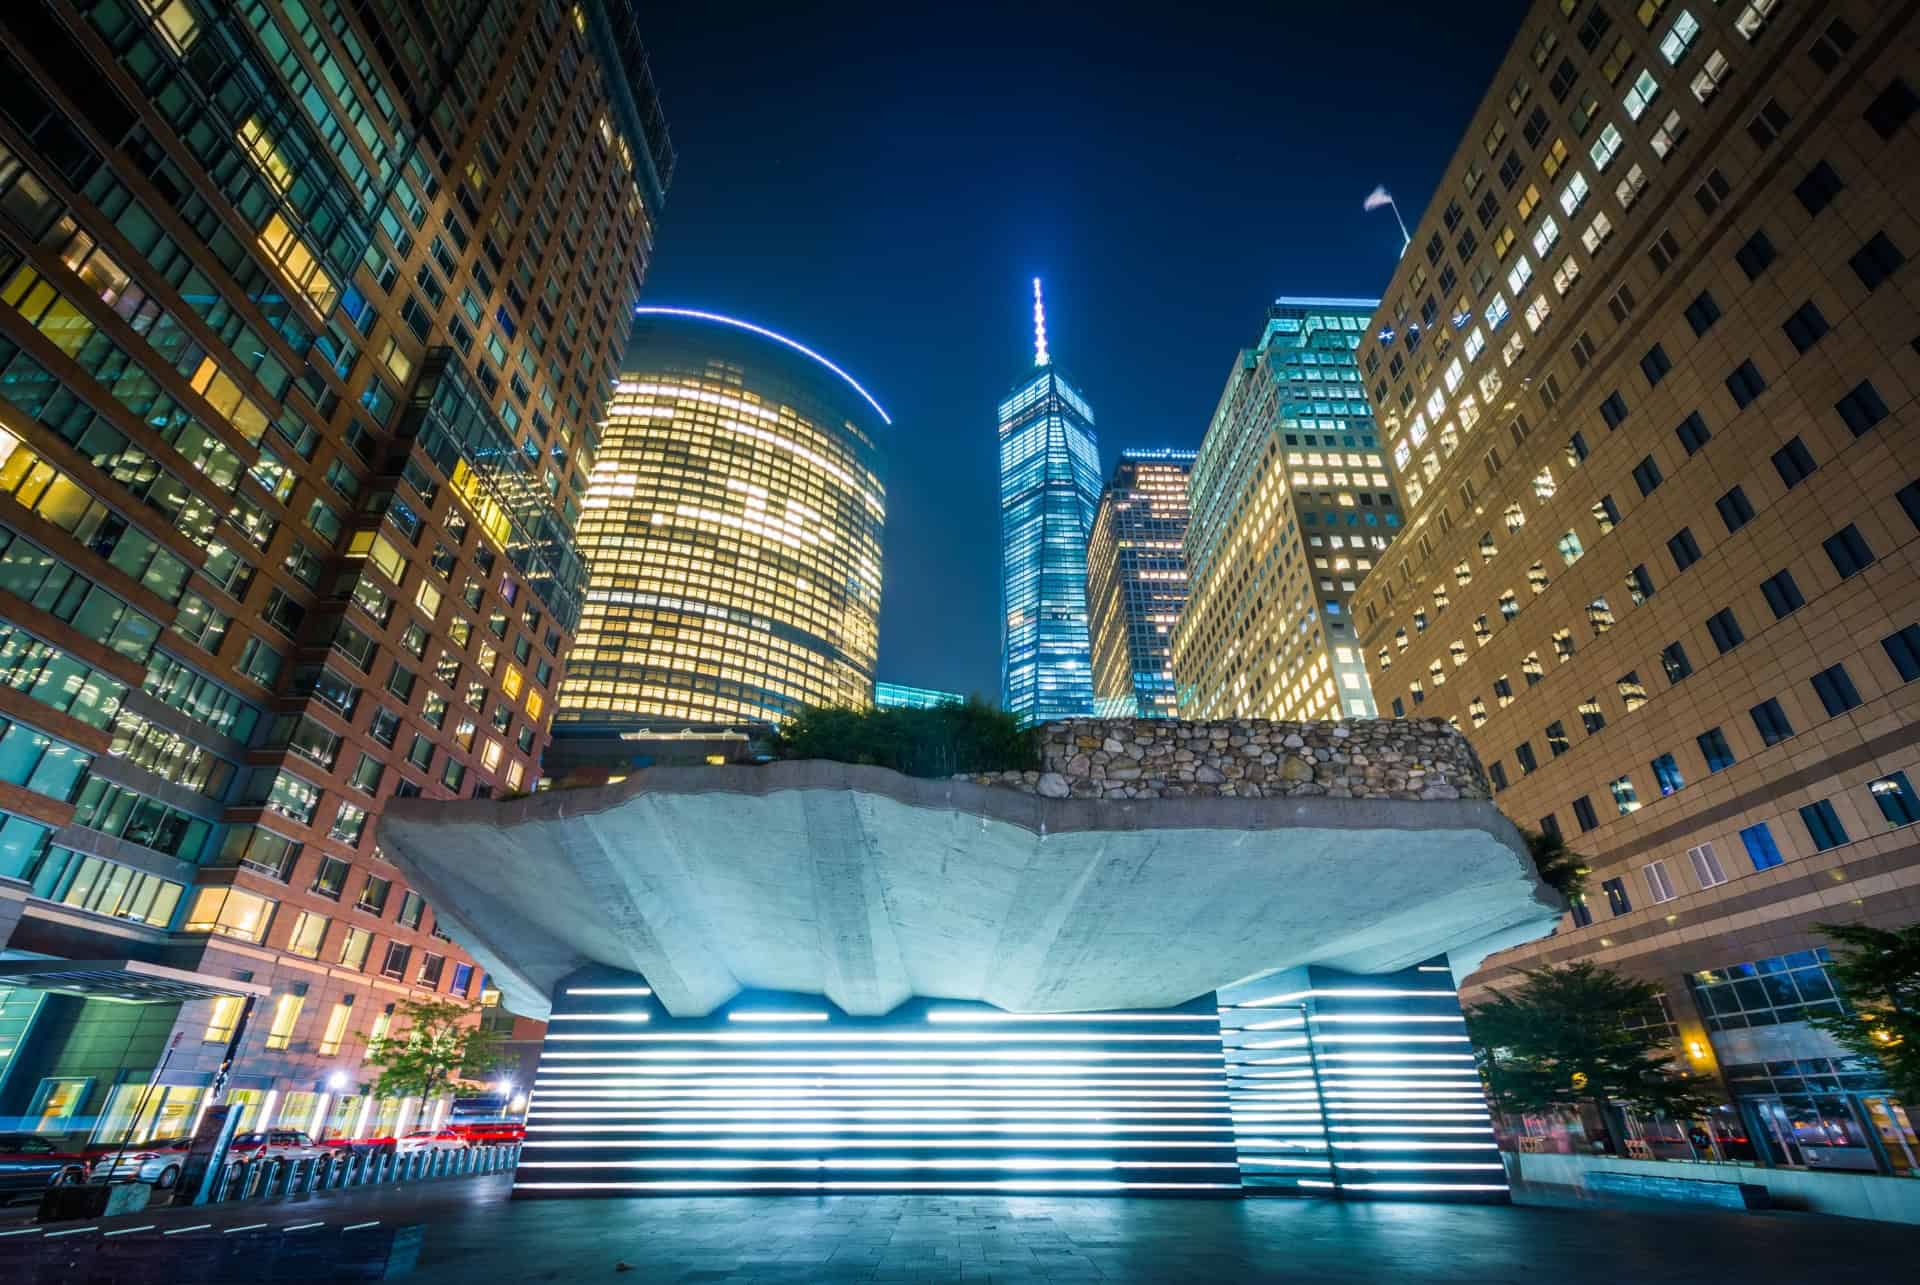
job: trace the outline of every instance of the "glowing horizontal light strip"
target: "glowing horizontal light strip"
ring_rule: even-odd
[[[1229,1008],[1258,1008],[1298,1002],[1311,998],[1389,998],[1453,996],[1458,993],[1450,989],[1421,989],[1362,987],[1312,989],[1236,1003]]]
[[[1199,1162],[1095,1160],[1047,1157],[987,1157],[950,1160],[897,1157],[865,1158],[818,1157],[795,1160],[779,1160],[762,1157],[741,1157],[724,1159],[683,1158],[668,1160],[552,1161],[520,1161],[520,1169],[647,1169],[734,1170],[743,1169],[946,1170],[992,1170],[1038,1172],[1053,1170],[1080,1171],[1107,1171],[1133,1169],[1235,1169],[1236,1161]]]
[[[638,1023],[651,1022],[652,1015],[645,1011],[631,1011],[618,1013],[552,1013],[549,1017],[549,1023],[571,1021],[634,1022]]]
[[[1416,970],[1420,972],[1441,973],[1452,973],[1451,967],[1447,965],[1419,965]]]
[[[675,1109],[635,1111],[535,1110],[530,1117],[536,1121],[543,1118],[574,1121],[620,1121],[721,1122],[751,1120],[836,1122],[849,1121],[1058,1120],[1062,1121],[1199,1120],[1226,1120],[1230,1113],[1224,1110],[1194,1111],[1121,1110],[1015,1109],[966,1110],[940,1109],[894,1109],[770,1108],[742,1110]]]
[[[1004,1180],[973,1182],[865,1182],[843,1181],[801,1182],[659,1181],[613,1182],[516,1182],[515,1190],[635,1190],[692,1191],[800,1190],[823,1191],[848,1190],[869,1191],[920,1190],[949,1191],[1004,1191],[1038,1193],[1140,1190],[1238,1190],[1241,1184],[1198,1182],[1187,1183],[1161,1182]]]
[[[819,1011],[772,1012],[768,1011],[742,1011],[730,1013],[727,1018],[731,1022],[824,1022],[829,1020],[829,1013]]]
[[[1493,1131],[1490,1125],[1477,1127],[1469,1126],[1429,1126],[1410,1131],[1406,1126],[1357,1126],[1336,1124],[1327,1126],[1328,1131],[1339,1133],[1368,1134],[1380,1133],[1403,1134],[1409,1132],[1417,1132],[1423,1135],[1430,1134],[1456,1135],[1460,1134],[1491,1135]]]
[[[1333,1013],[1329,1014],[1316,1013],[1313,1019],[1316,1024],[1333,1023],[1360,1023],[1364,1022],[1387,1024],[1412,1023],[1464,1023],[1464,1018],[1458,1014],[1428,1015],[1361,1014]]]
[[[812,1055],[802,1052],[776,1059],[734,1056],[682,1059],[669,1056],[613,1058],[596,1055],[596,1060],[540,1066],[539,1074],[554,1076],[617,1074],[657,1075],[696,1074],[703,1076],[804,1074],[809,1075],[911,1075],[923,1078],[950,1075],[1089,1075],[1144,1074],[1219,1075],[1219,1060],[1203,1056],[1167,1066],[1148,1060],[1152,1055],[1124,1055],[1115,1065],[1100,1065],[1050,1057],[1022,1062],[983,1059],[967,1063],[936,1062],[919,1055],[881,1054],[871,1061],[829,1062],[830,1055]]]
[[[1475,1062],[1474,1055],[1467,1053],[1420,1053],[1408,1052],[1330,1051],[1321,1055],[1321,1060],[1328,1062],[1391,1062],[1400,1060],[1430,1062]]]
[[[536,1080],[535,1087],[544,1091],[579,1094],[615,1090],[637,1093],[654,1090],[671,1097],[672,1091],[706,1087],[778,1090],[807,1087],[819,1082],[819,1076],[784,1078],[760,1078],[754,1077],[653,1079],[631,1078],[556,1081]],[[1088,1080],[1076,1078],[1047,1078],[1023,1077],[1006,1079],[1007,1087],[1060,1090],[1077,1089],[1170,1089],[1203,1085],[1208,1081],[1165,1077]],[[928,1089],[949,1088],[959,1091],[971,1091],[973,1084],[936,1078],[857,1078],[831,1080],[833,1087],[847,1089]]]
[[[1315,1037],[1315,1044],[1395,1044],[1418,1043],[1465,1043],[1469,1038],[1465,1035],[1423,1035],[1401,1034],[1364,1035],[1354,1034],[1324,1034]]]
[[[889,426],[891,419],[873,396],[845,371],[820,354],[784,335],[746,321],[722,315],[692,309],[652,306],[640,306],[633,309],[636,316],[656,315],[684,317],[732,326],[776,341],[810,358],[838,376],[857,392]]]
[[[1119,1021],[1199,1022],[1212,1023],[1218,1020],[1217,1014],[1171,1014],[1122,1012],[1074,1013],[1020,1013],[938,1009],[927,1012],[926,1019],[931,1022],[950,1023],[1036,1023],[1067,1022],[1092,1024]]]
[[[1243,1156],[1241,1162],[1243,1168],[1255,1166],[1268,1167],[1292,1167],[1325,1170],[1329,1169],[1329,1162],[1325,1159],[1287,1157]]]
[[[955,1134],[1030,1131],[1039,1126],[1058,1132],[1085,1134],[1142,1133],[1227,1134],[1232,1132],[1231,1124],[1203,1125],[1147,1125],[1121,1121],[1110,1124],[1068,1122],[1052,1119],[1010,1121],[996,1124],[979,1121],[955,1124],[905,1121],[893,1125],[834,1122],[837,1132],[889,1134],[911,1130]],[[771,1121],[754,1121],[740,1124],[698,1123],[660,1125],[616,1124],[570,1124],[554,1133],[651,1134],[754,1134],[787,1132],[819,1134],[821,1122],[813,1121],[788,1124]],[[550,1132],[545,1129],[534,1129],[535,1133]]]
[[[649,996],[653,994],[650,987],[570,987],[564,991],[568,995],[611,996],[638,997]]]
[[[977,1147],[983,1143],[968,1139],[927,1138],[861,1139],[816,1136],[763,1137],[724,1141],[635,1139],[618,1141],[576,1140],[547,1141],[530,1138],[525,1145],[530,1148],[628,1149],[709,1149],[740,1150],[749,1148],[830,1150],[838,1148],[914,1147],[947,1149]],[[1014,1138],[995,1137],[991,1145],[1002,1146],[1017,1142],[1027,1147],[1056,1147],[1066,1149],[1111,1148],[1170,1148],[1219,1150],[1225,1143],[1214,1141],[1160,1140],[1135,1141],[1106,1139],[1056,1138],[1042,1136]]]
[[[1383,1191],[1406,1192],[1423,1191],[1446,1192],[1473,1191],[1509,1191],[1507,1184],[1392,1182],[1368,1182],[1364,1183],[1340,1183],[1340,1189],[1344,1191]],[[1301,1186],[1334,1187],[1334,1183],[1309,1180],[1301,1180]]]
[[[1335,1167],[1344,1170],[1394,1171],[1403,1172],[1432,1171],[1505,1171],[1501,1163],[1458,1162],[1423,1163],[1419,1162],[1363,1162],[1335,1161]]]
[[[1386,1150],[1393,1151],[1416,1150],[1466,1150],[1483,1151],[1488,1149],[1487,1144],[1479,1142],[1422,1141],[1404,1140],[1336,1139],[1331,1144],[1336,1147],[1360,1150]]]
[[[1216,1034],[1161,1034],[1105,1033],[1093,1036],[1087,1034],[939,1032],[858,1032],[841,1030],[813,1033],[775,1031],[750,1033],[716,1030],[696,1032],[658,1032],[609,1036],[573,1035],[569,1039],[612,1039],[647,1042],[762,1044],[780,1042],[823,1044],[946,1044],[957,1045],[1019,1043],[1120,1043],[1221,1042]]]
[[[1303,1016],[1264,1022],[1253,1023],[1237,1028],[1231,1028],[1250,1032],[1280,1029],[1302,1029],[1305,1025],[1305,1020]]]
[[[952,1089],[892,1090],[881,1093],[831,1089],[780,1092],[761,1089],[732,1089],[684,1090],[670,1094],[641,1094],[629,1092],[597,1091],[571,1095],[582,1103],[622,1101],[707,1103],[724,1101],[734,1105],[746,1101],[837,1103],[841,1101],[874,1105],[920,1105],[930,1099],[944,1105],[1013,1102],[1039,1104],[1062,1102],[1087,1105],[1098,1104],[1183,1105],[1187,1099],[1222,1101],[1228,1096],[1224,1090],[1134,1090],[1118,1095],[1066,1091],[1039,1093],[1027,1089],[996,1090],[967,1086],[964,1097],[956,1097]],[[566,1095],[540,1094],[539,1101],[544,1107],[567,1099]]]

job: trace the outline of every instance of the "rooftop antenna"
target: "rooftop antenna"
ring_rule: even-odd
[[[1047,348],[1044,308],[1041,279],[1036,276],[1033,280],[1033,311],[1035,331],[1035,367],[1043,367],[1049,365],[1049,356]]]

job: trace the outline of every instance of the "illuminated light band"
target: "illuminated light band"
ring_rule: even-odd
[[[651,1021],[651,1014],[644,1012],[632,1012],[628,1013],[585,1013],[569,1014],[557,1013],[549,1015],[549,1023],[564,1021],[636,1022],[642,1023]]]
[[[1050,364],[1046,338],[1044,308],[1041,278],[1035,277],[1032,282],[1033,296],[1033,313],[1035,329],[1035,367],[1044,367]]]
[[[742,1139],[692,1139],[566,1140],[544,1141],[531,1138],[524,1144],[530,1148],[616,1148],[736,1150],[748,1146],[785,1150],[790,1149],[825,1150],[888,1147],[955,1149],[980,1149],[982,1141],[966,1138],[927,1138],[913,1137],[878,1139],[819,1136],[774,1136]],[[1176,1139],[1120,1139],[1056,1138],[1041,1136],[992,1139],[990,1145],[1002,1146],[1017,1143],[1024,1147],[1049,1147],[1066,1149],[1127,1148],[1221,1150],[1223,1142]]]
[[[1262,1008],[1320,998],[1431,998],[1454,997],[1458,992],[1436,988],[1337,987],[1308,989],[1225,1006],[1225,1011],[1241,1008]]]
[[[1083,1171],[1106,1171],[1149,1168],[1158,1169],[1236,1169],[1235,1161],[1175,1162],[1096,1160],[1048,1157],[993,1157],[947,1160],[902,1157],[860,1158],[813,1158],[797,1160],[779,1160],[751,1157],[732,1159],[683,1158],[670,1160],[636,1160],[580,1162],[521,1161],[519,1166],[531,1169],[574,1168],[611,1169],[674,1169],[719,1170],[742,1169],[820,1169],[887,1170],[893,1169],[1041,1171],[1054,1170]]]
[[[929,1133],[954,1133],[984,1131],[995,1133],[1029,1131],[1038,1124],[1057,1132],[1093,1134],[1141,1133],[1230,1134],[1233,1127],[1229,1122],[1213,1125],[1147,1125],[1130,1122],[1092,1123],[1063,1122],[1055,1118],[988,1123],[983,1121],[959,1124],[912,1121],[914,1130]],[[594,1132],[612,1134],[747,1134],[818,1131],[823,1121],[805,1121],[788,1124],[757,1119],[748,1123],[734,1124],[705,1121],[663,1125],[602,1124],[594,1125],[571,1123],[566,1127],[569,1133]],[[832,1126],[841,1133],[899,1133],[898,1126],[876,1123],[850,1123],[835,1121]]]
[[[809,1012],[776,1012],[744,1011],[731,1013],[727,1016],[730,1022],[750,1023],[755,1022],[824,1022],[829,1020],[829,1014],[817,1011]]]
[[[1511,1189],[1505,1184],[1472,1184],[1397,1182],[1371,1182],[1367,1183],[1340,1183],[1340,1189],[1346,1191],[1383,1191],[1404,1193],[1419,1192],[1506,1192]],[[1301,1185],[1330,1188],[1336,1184],[1329,1182],[1302,1180]]]
[[[606,1039],[660,1042],[760,1044],[778,1042],[837,1043],[906,1043],[961,1044],[1034,1042],[1084,1043],[1091,1037],[1102,1043],[1127,1042],[1221,1042],[1217,1035],[1078,1034],[1016,1033],[1003,1035],[982,1033],[940,1032],[913,1033],[832,1031],[823,1033],[742,1033],[721,1031],[701,1032],[674,1031],[627,1035],[570,1035],[568,1039]]]
[[[1021,1013],[984,1011],[973,1013],[962,1010],[938,1009],[926,1013],[928,1022],[981,1024],[1062,1022],[1095,1025],[1118,1021],[1135,1022],[1147,1021],[1162,1022],[1214,1022],[1217,1018],[1203,1014],[1169,1014],[1126,1012],[1098,1013]]]
[[[649,996],[654,993],[650,987],[570,987],[565,989],[565,994],[572,995],[639,997]]]
[[[654,315],[684,317],[732,326],[773,340],[813,360],[838,376],[867,402],[886,424],[891,425],[892,421],[876,399],[845,371],[824,356],[782,334],[740,319],[698,310],[655,306],[639,306],[634,309],[634,316]]]
[[[951,1120],[1086,1120],[1104,1122],[1119,1120],[1224,1120],[1231,1117],[1228,1111],[1105,1110],[1061,1111],[1054,1109],[1026,1108],[972,1110],[944,1108],[900,1109],[843,1108],[789,1108],[771,1104],[761,1107],[709,1109],[661,1109],[641,1111],[534,1110],[530,1119],[554,1118],[578,1121],[647,1119],[713,1123],[747,1120],[814,1122],[859,1121],[933,1122]]]
[[[641,1190],[689,1192],[785,1190],[804,1191],[894,1191],[898,1190],[1048,1192],[1112,1192],[1132,1190],[1238,1190],[1238,1183],[1173,1183],[1092,1181],[1004,1180],[979,1182],[851,1182],[844,1181],[798,1182],[653,1181],[643,1182],[539,1182],[515,1183],[516,1189],[555,1190]]]

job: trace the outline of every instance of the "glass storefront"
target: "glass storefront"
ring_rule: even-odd
[[[144,1083],[129,1083],[116,1086],[108,1101],[93,1139],[96,1144],[117,1144],[122,1141],[140,1142],[181,1136],[189,1132],[206,1090],[200,1086],[173,1085],[151,1086]]]

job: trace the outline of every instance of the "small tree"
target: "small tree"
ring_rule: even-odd
[[[931,709],[810,707],[781,726],[775,750],[782,759],[818,759],[886,767],[910,776],[939,777],[960,773],[1028,769],[1038,765],[1034,736],[1012,715],[973,697],[963,704],[939,706]]]
[[[1684,1118],[1699,1114],[1716,1100],[1700,1082],[1670,1066],[1666,1040],[1657,1028],[1628,1026],[1658,1004],[1658,989],[1586,961],[1562,967],[1526,971],[1524,985],[1465,1011],[1468,1029],[1490,1095],[1500,1109],[1515,1112],[1592,1104],[1607,1127],[1609,1149],[1618,1151],[1616,1108],[1622,1106]]]
[[[382,1068],[375,1090],[376,1096],[432,1098],[449,1085],[483,1076],[508,1062],[499,1034],[474,1021],[475,1009],[453,1002],[404,1000],[397,1003],[393,1026],[405,1023],[404,1028],[370,1042],[369,1057]]]
[[[1522,830],[1539,878],[1572,902],[1584,896],[1585,878],[1589,871],[1586,859],[1570,850],[1560,835]]]
[[[1893,931],[1860,925],[1819,925],[1819,929],[1844,947],[1834,957],[1831,971],[1849,1011],[1843,1013],[1814,1015],[1812,1021],[1853,1054],[1875,1058],[1883,1068],[1892,1089],[1909,1103],[1920,1102],[1920,926],[1920,922]]]

